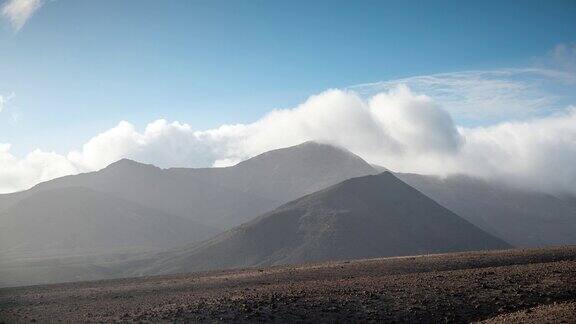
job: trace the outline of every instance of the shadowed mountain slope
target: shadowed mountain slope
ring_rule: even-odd
[[[471,224],[404,183],[390,173],[386,172],[381,174],[354,178],[293,201],[242,225],[205,242],[179,249],[160,257],[156,262],[142,269],[138,273],[154,274],[216,269],[337,260],[461,251],[509,248],[508,244]]]
[[[548,194],[523,190],[509,187],[504,185],[464,176],[453,176],[443,179],[437,177],[412,174],[396,174],[397,177],[447,208],[484,230],[507,241],[515,246],[524,247],[534,247],[552,245],[576,244],[576,197],[558,197]]]

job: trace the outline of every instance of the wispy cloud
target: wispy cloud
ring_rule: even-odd
[[[2,112],[7,105],[9,101],[10,101],[15,97],[15,93],[11,93],[7,95],[0,95],[0,112]]]
[[[407,85],[414,91],[427,94],[451,114],[456,120],[471,125],[484,125],[511,119],[521,119],[544,115],[553,111],[562,109],[566,106],[560,95],[550,90],[560,82],[566,82],[574,78],[569,74],[562,71],[541,68],[526,68],[522,69],[505,69],[481,71],[466,71],[419,76],[380,82],[356,85],[348,88],[366,96],[371,96],[379,92],[391,90],[401,84]]]
[[[552,60],[552,64],[556,65],[559,69],[568,73],[571,73],[573,79],[576,79],[576,43],[565,43],[563,44],[559,44],[551,51],[549,55]]]
[[[1,7],[1,13],[2,17],[6,19],[16,31],[19,31],[34,14],[37,10],[41,8],[45,1],[42,0],[9,0]]]

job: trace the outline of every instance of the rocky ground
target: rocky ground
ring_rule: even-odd
[[[465,253],[339,262],[310,265],[199,273],[156,277],[136,278],[0,289],[0,322],[131,322],[231,321],[236,322],[270,321],[341,322],[359,321],[364,322],[469,322],[478,321],[499,322],[576,322],[576,247],[556,247],[558,248]]]
[[[576,302],[570,302],[558,303],[554,302],[553,304],[548,304],[534,307],[500,315],[482,322],[487,323],[500,323],[504,322],[511,323],[527,323],[525,324],[534,323],[574,323],[576,318]]]

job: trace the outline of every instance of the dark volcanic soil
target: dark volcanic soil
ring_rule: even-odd
[[[576,247],[557,247],[559,248],[481,252],[326,263],[314,265],[277,267],[261,269],[237,270],[156,277],[125,279],[0,289],[0,322],[39,321],[93,322],[136,321],[168,322],[175,321],[287,321],[332,322],[339,321],[464,322],[485,320],[498,321],[509,320],[523,322],[559,321],[576,322],[574,307],[576,300]]]

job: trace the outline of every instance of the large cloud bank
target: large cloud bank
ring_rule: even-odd
[[[183,123],[156,119],[141,130],[124,120],[116,126],[95,136],[80,148],[65,155],[37,150],[20,159],[10,154],[10,144],[0,145],[0,192],[10,192],[27,188],[39,182],[65,175],[99,169],[121,158],[126,157],[164,167],[179,166],[197,167],[206,166],[226,166],[272,149],[294,145],[311,139],[344,147],[372,162],[396,171],[444,175],[463,173],[483,178],[505,180],[513,184],[554,193],[568,192],[576,195],[576,108],[567,108],[561,113],[520,122],[506,122],[487,127],[460,127],[455,124],[450,114],[444,110],[430,97],[412,92],[407,86],[399,86],[365,98],[352,90],[329,90],[314,96],[295,108],[273,111],[251,124],[224,125],[216,129],[198,131]]]

